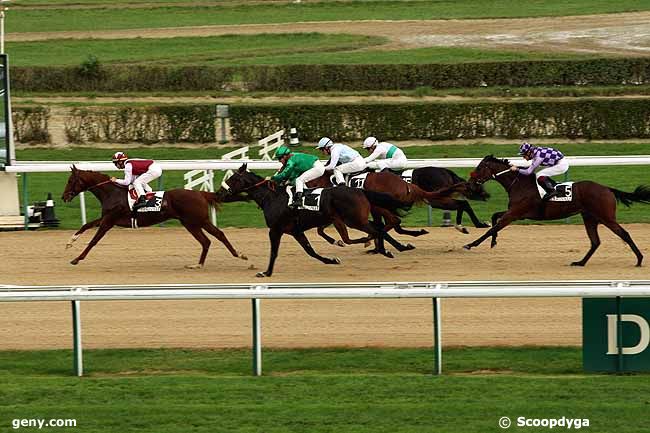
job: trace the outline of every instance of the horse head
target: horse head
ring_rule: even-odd
[[[63,202],[69,202],[80,193],[85,191],[94,186],[96,186],[102,182],[107,182],[108,176],[103,174],[91,171],[82,170],[78,169],[74,164],[71,167],[71,173],[62,196]]]
[[[256,185],[261,179],[259,176],[247,170],[247,164],[245,163],[226,180],[222,182],[221,188],[217,194],[222,195],[229,194],[234,195],[247,191]]]
[[[470,173],[470,183],[477,184],[479,185],[491,179],[495,179],[497,174],[505,170],[508,170],[510,166],[510,162],[506,159],[498,159],[492,155],[488,155],[479,163],[475,170]]]

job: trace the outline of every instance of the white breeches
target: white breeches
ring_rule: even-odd
[[[565,173],[569,168],[568,161],[567,163],[566,158],[562,158],[556,165],[542,169],[535,173],[536,179],[542,176],[550,177]]]
[[[325,173],[325,166],[321,162],[317,160],[312,167],[312,168],[304,172],[303,174],[296,178],[295,182],[296,188],[296,192],[303,192],[306,183],[317,178],[321,176]]]
[[[365,160],[360,156],[349,162],[336,167],[333,170],[336,180],[337,184],[344,182],[344,174],[352,173],[356,172],[361,171],[366,168]]]
[[[397,170],[403,170],[407,168],[407,158],[401,150],[397,150],[390,159],[377,160],[376,162],[378,171],[380,171],[386,168]]]
[[[138,176],[132,183],[139,197],[145,194],[145,192],[152,192],[152,188],[147,184],[156,179],[162,175],[162,169],[158,163],[154,162],[149,167],[148,171]]]

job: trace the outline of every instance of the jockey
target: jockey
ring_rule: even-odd
[[[392,144],[387,142],[379,142],[377,138],[370,136],[363,141],[363,148],[368,150],[370,155],[364,159],[366,164],[377,159],[377,168],[381,171],[387,168],[390,169],[399,171],[407,168],[407,159],[403,151]]]
[[[328,137],[324,137],[319,140],[316,148],[330,155],[330,159],[329,163],[325,168],[326,171],[333,171],[337,185],[345,184],[344,174],[358,172],[364,170],[366,166],[364,160],[358,152],[345,144],[335,143]]]
[[[295,184],[296,189],[296,193],[291,205],[293,208],[298,207],[302,199],[303,192],[306,183],[323,175],[326,169],[316,156],[304,153],[292,152],[287,146],[280,146],[276,152],[275,157],[283,164],[283,168],[274,175],[269,178],[269,179],[279,183],[285,180]]]
[[[519,154],[527,160],[533,160],[529,168],[523,169],[512,165],[511,170],[516,171],[524,175],[531,175],[538,166],[545,167],[535,174],[538,184],[547,192],[542,200],[546,201],[557,195],[554,183],[549,177],[565,173],[569,168],[568,163],[560,151],[549,147],[537,147],[525,142],[519,147]]]
[[[132,184],[138,196],[137,200],[133,206],[133,212],[147,205],[146,201],[145,192],[152,192],[152,188],[147,184],[162,175],[162,170],[159,164],[152,160],[140,159],[130,159],[124,152],[117,152],[113,155],[112,160],[116,167],[124,170],[124,179],[118,179],[115,177],[111,177],[111,181],[123,186],[128,186]]]

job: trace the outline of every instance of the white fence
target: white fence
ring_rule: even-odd
[[[221,284],[190,284],[123,286],[97,285],[73,286],[0,286],[0,302],[47,301],[71,301],[73,316],[73,337],[75,374],[81,376],[83,372],[80,301],[151,300],[225,299],[252,299],[253,375],[262,375],[261,312],[260,299],[296,299],[405,298],[432,298],[433,304],[435,374],[442,374],[441,298],[567,297],[591,298],[596,297],[650,297],[650,280],[617,281],[613,280],[575,280],[570,281],[494,281],[338,283],[252,284],[225,285]]]

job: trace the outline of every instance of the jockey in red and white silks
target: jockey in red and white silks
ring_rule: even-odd
[[[113,176],[111,180],[119,185],[128,186],[132,184],[138,196],[137,202],[133,205],[134,210],[146,205],[145,192],[153,192],[148,183],[156,179],[162,175],[162,169],[159,164],[152,160],[142,159],[130,159],[124,152],[116,152],[113,157],[113,161],[116,166],[124,170],[124,179],[117,179]]]

